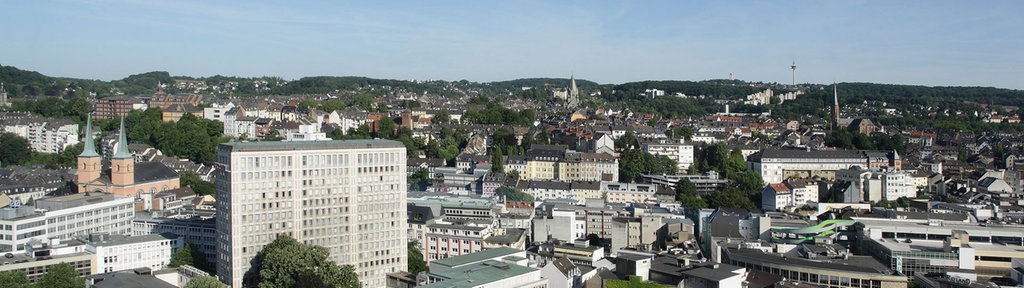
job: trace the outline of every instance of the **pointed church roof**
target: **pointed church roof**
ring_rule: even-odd
[[[120,126],[117,148],[112,158],[115,159],[124,159],[133,158],[127,147],[128,143],[126,137],[126,130],[124,124],[124,118],[122,115]]]
[[[571,82],[570,91],[577,91],[578,89],[574,76],[575,75],[571,75],[571,79],[570,80]]]
[[[91,115],[87,115],[87,123],[85,128],[84,141],[84,145],[82,153],[78,156],[83,157],[99,157],[100,155],[96,152],[96,148],[93,141],[93,137],[91,121]]]

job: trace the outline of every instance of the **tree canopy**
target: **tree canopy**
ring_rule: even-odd
[[[66,263],[60,263],[49,267],[47,273],[38,279],[35,284],[39,287],[56,288],[78,288],[85,287],[85,279],[81,277],[74,267]]]
[[[358,279],[353,267],[349,265],[340,266],[327,257],[331,254],[325,247],[305,245],[286,235],[280,233],[275,240],[266,246],[257,254],[255,268],[260,274],[259,288],[274,288],[295,287],[301,285],[336,287],[359,287]]]
[[[419,244],[417,240],[413,240],[408,243],[408,272],[414,274],[419,274],[417,273],[428,271],[428,268],[423,256],[422,252],[418,249]]]
[[[200,276],[196,277],[189,281],[185,288],[225,288],[229,286],[221,282],[217,278],[210,276]]]
[[[629,149],[622,153],[619,160],[619,181],[625,183],[633,182],[638,180],[642,174],[674,174],[678,172],[677,161],[674,160],[664,155],[653,155],[645,151],[638,149]]]
[[[173,252],[170,263],[170,267],[178,267],[188,265],[207,272],[213,274],[215,267],[207,261],[206,255],[196,246],[187,243],[183,248]]]
[[[15,270],[11,270],[9,271],[0,271],[0,283],[3,283],[4,287],[15,288],[28,288],[32,287],[27,276],[24,272]]]

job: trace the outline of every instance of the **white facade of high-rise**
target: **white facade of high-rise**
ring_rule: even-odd
[[[341,265],[353,265],[363,287],[385,287],[386,274],[407,269],[406,200],[406,151],[402,143],[386,140],[352,140],[348,141],[242,142],[220,144],[217,153],[217,164],[225,171],[217,179],[217,222],[218,278],[234,287],[242,287],[244,278],[257,276],[258,271],[251,271],[251,261],[262,248],[273,241],[278,234],[286,234],[305,244],[322,246],[330,251],[330,259]]]

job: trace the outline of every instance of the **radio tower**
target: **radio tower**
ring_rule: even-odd
[[[795,86],[795,71],[797,67],[795,64],[795,62],[794,60],[791,66],[792,74],[792,85]]]

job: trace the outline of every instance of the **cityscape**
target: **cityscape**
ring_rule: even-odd
[[[777,13],[781,6],[697,3],[594,3],[592,8],[576,4],[295,4],[290,7],[257,1],[244,11],[228,4],[59,1],[48,5],[14,4],[13,10],[0,12],[0,23],[20,23],[4,32],[11,35],[0,48],[0,287],[494,287],[495,288],[716,287],[1024,287],[1024,59],[1014,47],[1022,38],[1000,33],[1024,28],[1024,21],[1008,15],[1019,3],[997,1],[989,7],[944,3],[972,15],[957,20],[949,35],[968,35],[965,44],[928,34],[953,24],[939,24],[944,11],[924,4],[829,3],[760,24],[728,18],[763,10]],[[111,31],[90,40],[68,35],[68,47],[60,49],[46,38],[9,30],[46,32],[55,29],[80,36],[81,28]],[[813,21],[856,37],[819,45]],[[821,15],[838,8],[888,23],[891,32],[857,18]],[[769,41],[756,34],[799,28],[808,33]],[[168,30],[192,31],[186,44],[167,43]],[[23,16],[10,11],[38,14],[40,27],[25,27]],[[891,50],[873,50],[860,42],[885,39]],[[763,46],[737,54],[736,41]],[[736,38],[694,31],[719,27]],[[110,52],[86,48],[83,44],[104,41]],[[81,27],[44,20],[81,20]],[[308,44],[307,37],[321,37],[323,48]],[[154,45],[141,57],[133,45]],[[169,44],[181,54],[159,56]],[[58,51],[84,60],[43,54]],[[906,19],[885,18],[908,11]]]

